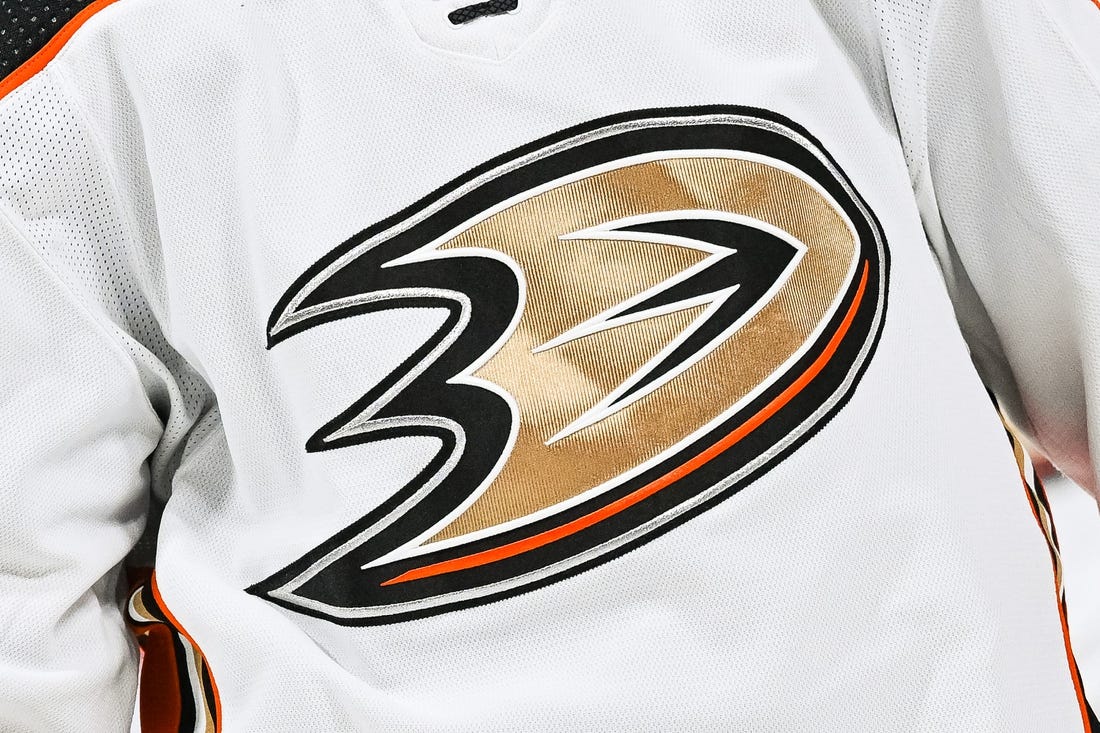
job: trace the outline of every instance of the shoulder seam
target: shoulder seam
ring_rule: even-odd
[[[80,27],[100,11],[119,0],[95,0],[70,20],[36,53],[6,77],[0,79],[0,100],[42,71],[60,52]]]

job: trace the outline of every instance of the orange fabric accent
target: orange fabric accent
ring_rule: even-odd
[[[509,558],[554,542],[589,527],[626,509],[651,496],[709,462],[757,428],[773,415],[810,383],[831,359],[848,330],[862,300],[868,278],[869,264],[865,261],[861,280],[854,299],[844,319],[822,353],[797,380],[757,413],[720,441],[689,461],[664,476],[600,509],[561,526],[497,548],[411,570],[381,584],[386,586],[463,570]]]
[[[1067,659],[1069,663],[1071,676],[1075,690],[1082,718],[1084,733],[1093,733],[1087,710],[1087,705],[1080,677],[1079,670],[1072,647],[1065,608],[1063,603],[1059,602],[1059,613]]]
[[[1035,520],[1040,529],[1046,538],[1046,531],[1038,510],[1036,502],[1032,496],[1032,490],[1025,473],[1023,459],[1017,454],[1017,460],[1018,472],[1022,482],[1028,495],[1028,502]],[[1018,444],[1018,439],[1012,435],[1013,442]],[[1014,454],[1016,451],[1016,445],[1014,445]],[[1019,450],[1023,450],[1021,443]],[[1054,561],[1052,555],[1052,565]]]
[[[1064,645],[1070,673],[1081,713],[1084,733],[1093,733],[1088,715],[1088,710],[1078,667],[1072,647],[1062,588],[1058,585],[1058,572],[1054,555],[1054,548],[1051,546],[1052,566],[1054,576],[1055,594],[1058,601],[1058,609],[1062,632]],[[1034,517],[1042,532],[1046,535],[1046,531],[1034,502],[1029,500]],[[1026,489],[1030,494],[1031,490],[1028,485],[1021,466],[1021,476],[1024,480]]]
[[[139,631],[138,640],[144,654],[142,663],[140,693],[140,713],[141,731],[151,733],[177,733],[182,710],[182,698],[178,683],[178,671],[172,631],[167,626],[157,624]]]
[[[201,658],[205,660],[206,656],[193,638],[172,614],[161,595],[154,570],[150,579],[150,588],[158,605],[176,631],[187,639]],[[222,731],[222,711],[219,691],[212,670],[208,669],[211,686],[213,692],[216,717],[216,727],[218,731]]]
[[[45,46],[6,77],[0,80],[0,100],[42,70],[49,62],[53,60],[78,29],[94,15],[118,0],[96,0],[81,11],[62,27]]]
[[[1072,647],[1065,606],[1062,595],[1063,591],[1058,582],[1058,572],[1054,554],[1055,548],[1050,546],[1051,557],[1056,597],[1058,601],[1058,609],[1064,643],[1071,679],[1073,683],[1082,719],[1084,733],[1093,733],[1088,714],[1088,708],[1079,673],[1079,669]],[[1049,545],[1052,540],[1047,536],[1046,529],[1038,512],[1037,501],[1032,495],[1032,489],[1025,474],[1023,460],[1017,456],[1019,474],[1028,496],[1028,502],[1035,520]],[[1013,441],[1019,444],[1019,450],[1024,450],[1018,439],[1013,436]],[[1044,491],[1041,487],[1037,487],[1036,491]]]

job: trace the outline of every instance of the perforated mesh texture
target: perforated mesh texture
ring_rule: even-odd
[[[209,390],[168,343],[155,314],[155,303],[164,297],[148,275],[147,252],[135,252],[132,224],[116,200],[113,184],[73,105],[40,75],[4,100],[8,112],[0,120],[0,156],[9,174],[0,185],[0,197],[20,218],[31,244],[77,295],[108,319],[137,365],[150,398],[165,424],[161,448],[152,461],[154,485],[161,492],[168,490],[160,481],[178,444],[209,402]]]
[[[446,12],[424,0],[439,36],[413,34],[398,2],[337,4],[125,0],[84,26],[50,67],[0,101],[0,200],[21,232],[3,241],[41,274],[11,287],[57,294],[38,308],[8,307],[22,334],[73,320],[77,301],[131,353],[95,350],[96,359],[0,359],[0,385],[29,407],[1,411],[24,445],[43,414],[62,427],[36,465],[55,465],[84,427],[104,433],[103,418],[70,407],[100,394],[86,376],[98,362],[110,383],[132,382],[128,363],[138,364],[162,416],[175,389],[166,436],[185,434],[158,539],[156,571],[166,604],[207,653],[222,696],[226,731],[314,730],[537,731],[610,730],[864,730],[1069,731],[1076,713],[1047,554],[1000,427],[967,358],[921,228],[901,150],[926,170],[920,89],[936,90],[973,65],[969,36],[950,57],[928,52],[923,2],[819,0],[820,16],[802,0],[769,3],[661,2],[554,3],[544,25],[520,28],[546,0],[522,0],[518,13],[451,28]],[[744,492],[617,560],[535,592],[451,614],[376,627],[344,627],[267,603],[243,591],[377,508],[434,459],[440,446],[427,438],[307,454],[307,437],[369,390],[436,333],[444,315],[415,308],[336,321],[266,350],[266,325],[275,303],[307,268],[339,243],[493,157],[576,124],[632,109],[715,104],[765,106],[806,126],[839,161],[882,222],[892,251],[891,304],[879,349],[851,402],[814,438]],[[0,705],[0,731],[111,731],[108,709],[125,706],[67,672],[48,681],[31,669],[93,666],[103,625],[76,619],[67,638],[49,628],[82,594],[109,617],[111,593],[88,585],[116,561],[73,520],[72,500],[96,491],[111,503],[109,466],[142,462],[161,432],[144,410],[125,402],[108,428],[125,440],[133,411],[151,427],[112,465],[96,454],[14,486],[0,464],[0,492],[39,508],[22,550],[41,559],[0,579],[23,584],[45,573],[61,548],[86,565],[85,577],[42,584],[51,606],[0,592],[0,609],[26,619],[15,664],[0,663],[0,689],[40,701],[29,724],[10,725],[11,705]],[[991,197],[1022,187],[1051,211],[1050,180],[976,190],[993,167],[984,165],[981,180],[950,183],[958,208],[950,222],[961,242],[986,241],[999,271],[1024,251],[1025,228]],[[963,97],[966,87],[931,107],[932,171],[970,170],[974,145],[941,131],[963,111],[992,109],[999,96]],[[218,392],[218,408],[201,413],[170,343]],[[1097,107],[1067,70],[1052,66],[1049,85],[1085,113]],[[108,340],[75,330],[49,354]],[[0,503],[0,546],[9,539],[18,503]],[[987,212],[1003,220],[989,235],[962,219]],[[1014,54],[1025,32],[987,35]],[[944,28],[973,24],[960,0]],[[32,450],[12,440],[0,458],[22,460]],[[141,390],[123,394],[143,409]],[[1100,270],[1081,266],[1082,284]]]
[[[0,0],[0,79],[6,77],[48,43],[61,28],[87,6],[91,4],[91,0],[40,0],[36,2],[18,2],[14,0]]]
[[[890,86],[893,91],[892,101],[897,119],[902,121],[899,131],[901,141],[914,185],[919,187],[921,177],[925,174],[927,132],[921,105],[926,96],[926,76],[930,48],[929,25],[936,3],[932,0],[880,0],[875,5],[879,21],[884,65],[887,71]]]

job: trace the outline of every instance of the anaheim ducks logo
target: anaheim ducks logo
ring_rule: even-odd
[[[770,112],[727,107],[643,112],[606,119],[540,141],[480,167],[405,211],[344,243],[301,276],[274,309],[269,325],[270,346],[321,323],[389,309],[442,309],[445,323],[394,372],[313,435],[306,449],[320,451],[403,437],[433,437],[440,450],[418,475],[366,516],[250,591],[290,608],[345,624],[387,623],[481,603],[519,593],[598,565],[660,535],[738,491],[803,442],[840,407],[865,367],[881,328],[886,300],[887,250],[880,226],[837,165],[806,132]]]

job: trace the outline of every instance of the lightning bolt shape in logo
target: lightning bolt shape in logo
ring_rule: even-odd
[[[808,132],[770,111],[738,107],[641,110],[587,122],[501,154],[326,251],[291,283],[270,311],[266,335],[273,362],[289,378],[330,379],[333,373],[317,366],[327,353],[306,341],[279,347],[296,335],[325,325],[321,339],[336,338],[403,356],[304,441],[311,454],[376,445],[380,450],[345,453],[351,471],[359,466],[370,507],[248,587],[248,592],[286,609],[350,627],[396,623],[512,598],[600,566],[683,524],[751,484],[815,434],[846,402],[872,356],[885,317],[889,256],[881,226],[838,165]],[[398,310],[417,332],[369,315]],[[390,456],[411,459],[412,476],[390,465]],[[365,315],[358,328],[331,325]]]
[[[717,211],[674,211],[629,218],[568,234],[559,239],[618,239],[692,248],[711,254],[707,258],[677,275],[583,322],[535,349],[536,354],[607,329],[703,305],[704,309],[683,332],[604,399],[545,442],[548,446],[600,421],[657,390],[703,358],[760,311],[789,278],[805,254],[806,246],[785,232],[759,220]]]

